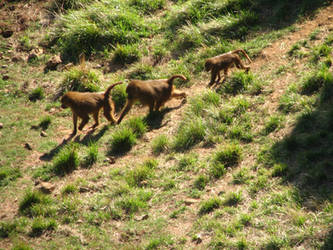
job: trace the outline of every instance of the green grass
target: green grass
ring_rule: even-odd
[[[75,67],[71,68],[68,72],[66,72],[63,80],[61,84],[60,83],[60,88],[62,92],[70,91],[91,92],[95,92],[100,90],[100,80],[98,75],[96,72],[89,69],[85,68],[85,66],[77,66],[79,67]]]
[[[83,162],[83,166],[88,167],[92,166],[93,164],[97,162],[98,158],[98,147],[97,143],[89,143],[87,153],[88,154],[84,157]]]
[[[195,180],[193,186],[194,184],[194,187],[200,190],[203,190],[207,184],[208,182],[208,178],[206,176],[202,175],[198,176]]]
[[[46,116],[42,118],[38,126],[43,130],[47,130],[50,125],[52,121],[52,120],[51,116]]]
[[[122,154],[128,152],[133,147],[136,142],[136,138],[134,133],[126,127],[121,127],[123,128],[118,129],[114,132],[112,136],[109,145],[111,155],[112,154]]]
[[[0,222],[0,238],[6,238],[10,236],[11,235],[15,234],[17,230],[17,226],[18,226],[16,222],[9,222],[11,221],[6,222],[2,221],[4,222]]]
[[[113,53],[113,61],[122,65],[130,64],[135,62],[139,60],[141,58],[141,54],[139,50],[138,45],[136,44],[130,45],[132,44],[124,45],[117,44],[117,45]]]
[[[189,149],[204,139],[206,133],[204,123],[202,119],[198,118],[196,118],[198,119],[185,121],[183,124],[181,124],[174,139],[172,147],[175,151],[184,151]]]
[[[168,135],[163,134],[162,135],[156,136],[152,141],[152,151],[155,155],[159,155],[160,153],[165,152],[168,150],[169,146],[169,140],[167,136]]]
[[[27,190],[19,204],[19,212],[24,215],[29,216],[35,216],[38,211],[40,207],[37,206],[42,205],[49,206],[51,202],[51,199],[47,196],[38,191]]]
[[[213,161],[224,165],[226,168],[234,166],[238,164],[241,159],[241,151],[242,151],[239,145],[235,144],[230,144],[225,147],[221,147],[218,151],[217,150],[213,156]]]
[[[242,200],[242,192],[240,191],[238,192],[232,192],[228,193],[223,201],[223,204],[227,206],[235,206],[239,204]]]
[[[196,166],[198,163],[198,159],[197,155],[193,154],[187,154],[180,158],[178,163],[177,170],[184,171],[193,171]]]
[[[139,187],[148,185],[148,183],[149,179],[153,177],[154,173],[153,169],[149,167],[146,165],[142,165],[137,167],[136,166],[133,170],[129,170],[126,174],[126,180],[130,186],[137,186]]]
[[[45,93],[43,88],[42,87],[38,87],[34,89],[30,92],[29,97],[28,97],[30,101],[34,101],[41,100],[45,97]]]
[[[61,191],[62,194],[65,195],[76,193],[78,191],[78,187],[76,185],[72,184],[68,184],[62,188]]]
[[[221,206],[222,202],[219,198],[215,197],[216,198],[211,198],[201,203],[199,211],[199,215],[203,215],[211,212],[216,209],[217,209]]]
[[[79,167],[80,161],[78,153],[78,145],[76,144],[70,144],[62,149],[56,156],[53,161],[53,165],[52,168],[54,173],[61,176],[70,173],[75,170]]]
[[[40,218],[35,218],[33,222],[31,227],[31,231],[29,235],[32,237],[38,237],[42,235],[45,231],[48,231],[55,230],[57,226],[56,220],[52,219],[47,220],[43,218],[38,217]]]

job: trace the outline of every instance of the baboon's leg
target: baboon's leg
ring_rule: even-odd
[[[127,101],[122,111],[121,112],[120,116],[117,121],[117,124],[119,124],[122,120],[124,116],[128,113],[134,103],[134,100],[131,100],[127,99]]]
[[[159,101],[155,103],[154,111],[155,109],[155,111],[159,111],[162,106],[164,106],[164,102]]]
[[[72,135],[73,134],[74,136],[77,132],[77,121],[78,117],[74,111],[72,111],[73,115],[73,123],[74,127]]]
[[[99,124],[99,111],[101,110],[96,111],[98,112],[93,113],[93,117],[95,121],[95,124],[91,127],[93,128],[97,127]]]
[[[158,103],[157,105],[157,101],[156,103],[155,100],[153,100],[148,104],[149,106],[149,113],[152,113],[154,111],[154,107],[157,107]]]
[[[219,83],[221,79],[220,70],[219,70],[217,74],[217,78],[218,76],[216,83],[218,84]]]
[[[178,98],[176,99],[182,98],[186,98],[186,93],[178,90],[174,89],[171,95],[171,98]]]
[[[208,85],[210,86],[214,84],[215,83],[216,75],[217,77],[218,70],[217,70],[213,67],[211,71],[211,79],[209,84]]]
[[[87,114],[83,115],[85,116],[81,116],[82,121],[81,122],[79,126],[79,130],[82,130],[84,126],[88,123],[89,119],[89,115]]]
[[[228,69],[230,68],[226,67],[224,70],[224,76],[222,82],[223,83],[224,83],[228,75]]]

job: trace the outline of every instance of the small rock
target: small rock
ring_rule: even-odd
[[[30,144],[29,143],[25,143],[24,147],[29,150],[32,150],[32,148]]]
[[[47,137],[47,133],[45,131],[41,131],[40,135],[43,137]]]
[[[116,160],[115,161],[115,157],[112,157],[108,158],[108,157],[103,161],[108,163],[111,164],[115,164]]]
[[[13,62],[15,62],[24,61],[22,57],[20,56],[15,56],[10,60]]]
[[[79,191],[80,193],[89,192],[89,188],[85,187],[80,187]]]
[[[34,60],[38,59],[38,58],[37,54],[33,53],[32,53],[30,54],[29,55],[27,61],[30,62]]]
[[[189,199],[184,200],[184,204],[188,206],[198,202],[198,200],[192,199],[189,198]]]
[[[1,68],[5,69],[9,67],[7,65],[3,65],[2,64]]]
[[[47,182],[40,182],[39,185],[39,190],[44,193],[47,194],[53,193],[51,192],[55,189],[55,185],[51,183]]]
[[[3,127],[3,123],[0,123],[0,129],[4,128]]]
[[[14,32],[11,30],[6,30],[2,32],[2,36],[5,38],[8,38],[12,36]]]
[[[3,75],[2,78],[4,81],[8,80],[9,78],[9,76],[7,75]]]
[[[149,215],[148,214],[144,214],[146,215],[136,216],[135,219],[136,221],[140,221],[145,220],[149,218]]]

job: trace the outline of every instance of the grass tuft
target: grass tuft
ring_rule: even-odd
[[[34,214],[34,207],[35,207],[39,205],[49,205],[51,202],[50,198],[38,191],[35,191],[27,190],[24,195],[22,200],[19,204],[19,212],[24,215],[29,216],[33,216]]]
[[[38,87],[36,88],[30,92],[29,96],[29,100],[32,101],[42,100],[45,96],[44,89],[42,87]]]
[[[165,152],[168,150],[169,146],[169,141],[168,137],[164,134],[163,134],[155,137],[152,142],[152,151],[155,155],[159,155],[160,153]]]
[[[73,143],[65,147],[58,153],[54,159],[53,164],[53,170],[55,174],[60,175],[64,175],[70,173],[76,169],[77,169],[80,163],[80,161],[77,150],[78,146],[78,145]]]
[[[237,165],[241,159],[241,149],[239,145],[235,144],[230,144],[232,145],[228,145],[224,148],[217,151],[213,157],[213,161],[214,161],[221,164],[223,164],[226,168]]]
[[[201,205],[199,211],[199,215],[203,215],[211,212],[216,209],[218,209],[221,205],[222,203],[220,199],[216,197],[212,198],[211,198],[201,203]]]
[[[136,137],[134,133],[126,127],[122,127],[122,128],[116,130],[113,134],[110,143],[110,153],[113,154],[122,154],[127,152],[130,151],[136,142]]]

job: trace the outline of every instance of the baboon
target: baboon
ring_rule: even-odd
[[[174,75],[168,79],[146,80],[131,80],[128,85],[126,89],[127,95],[127,100],[125,105],[117,121],[118,125],[122,121],[123,117],[128,113],[132,106],[136,101],[140,101],[144,105],[149,106],[149,112],[155,111],[159,111],[162,106],[171,98],[186,98],[186,93],[175,89],[173,82],[175,78],[180,78],[185,81],[186,77],[182,75]]]
[[[104,93],[81,92],[73,91],[69,91],[61,98],[62,108],[70,107],[72,111],[73,117],[73,123],[74,127],[72,135],[75,135],[77,132],[77,120],[79,116],[82,120],[79,126],[79,130],[82,130],[84,126],[88,123],[89,119],[89,114],[93,114],[93,117],[96,123],[91,127],[94,128],[99,125],[99,112],[102,107],[104,111],[104,115],[107,119],[109,121],[116,123],[116,120],[114,114],[114,102],[110,98],[110,93],[113,87],[117,85],[122,84],[122,82],[118,82],[109,86]]]
[[[205,68],[206,72],[211,70],[211,79],[208,85],[208,86],[212,86],[215,82],[216,77],[218,77],[216,82],[217,84],[221,80],[220,71],[224,69],[224,77],[222,82],[224,82],[228,74],[228,69],[232,67],[233,65],[237,65],[235,66],[240,69],[245,69],[246,73],[250,70],[250,67],[243,64],[239,55],[238,55],[241,51],[247,59],[248,59],[250,63],[252,62],[248,55],[247,54],[243,49],[238,49],[207,59],[205,63]]]

